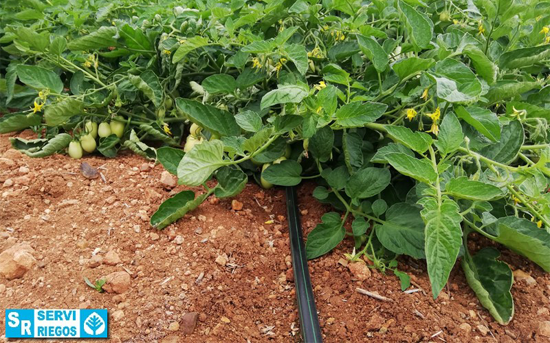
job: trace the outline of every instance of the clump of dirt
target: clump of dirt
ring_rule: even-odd
[[[10,148],[8,135],[0,135],[0,252],[20,243],[29,242],[36,262],[23,276],[9,281],[0,277],[0,308],[107,308],[110,315],[110,337],[113,342],[298,342],[300,338],[289,246],[284,192],[280,189],[265,191],[252,183],[235,199],[210,199],[191,214],[160,232],[149,227],[149,217],[165,199],[186,188],[182,186],[170,187],[161,176],[164,169],[130,153],[110,160],[93,155],[77,161],[61,155],[40,159],[31,159]],[[516,307],[516,319],[508,326],[499,326],[481,306],[468,286],[460,269],[455,268],[447,288],[437,300],[432,299],[425,266],[421,261],[402,259],[399,268],[412,275],[414,293],[402,293],[396,276],[381,274],[374,270],[362,281],[355,280],[342,258],[344,253],[351,251],[352,242],[345,242],[331,253],[309,263],[325,342],[417,342],[421,341],[486,342],[547,341],[540,323],[550,320],[548,293],[550,288],[550,278],[540,268],[504,249],[503,260],[516,269],[531,275],[535,282],[517,281],[513,289]],[[316,225],[327,208],[312,198],[313,184],[305,184],[299,193],[302,221],[306,234]],[[83,279],[97,280],[111,274],[109,293],[99,293],[86,285]],[[88,178],[81,173],[81,161],[98,171],[100,177]],[[357,293],[357,286],[392,300],[382,301]],[[31,139],[33,133],[23,132],[20,136]],[[125,283],[126,273],[130,276],[129,286]],[[4,317],[0,315],[0,327],[4,326]],[[478,244],[487,245],[486,241],[479,239]]]

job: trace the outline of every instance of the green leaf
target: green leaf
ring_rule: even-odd
[[[354,127],[363,127],[365,124],[374,122],[383,115],[387,108],[386,104],[371,102],[364,103],[362,102],[353,102],[340,107],[335,114],[337,123],[343,127],[353,128]]]
[[[178,166],[182,159],[185,154],[183,150],[170,147],[162,147],[157,150],[157,156],[158,160],[163,166],[167,171],[174,175],[177,175],[177,170]]]
[[[147,70],[139,76],[132,75],[128,75],[129,80],[132,85],[142,92],[148,98],[152,101],[156,108],[161,105],[163,93],[163,90],[157,75],[151,70]]]
[[[371,197],[379,194],[390,184],[391,178],[391,174],[389,170],[385,168],[378,168],[370,167],[358,171],[349,178],[345,187],[346,194],[353,199],[362,199]]]
[[[151,216],[150,225],[158,229],[162,229],[184,216],[190,209],[189,203],[192,203],[195,198],[194,192],[186,190],[179,193],[163,202],[155,213]]]
[[[236,136],[240,134],[241,130],[232,114],[228,112],[209,105],[205,105],[199,102],[190,99],[176,98],[176,106],[188,116],[191,121],[208,130],[221,136]]]
[[[514,69],[518,68],[531,66],[542,62],[550,57],[550,45],[547,44],[534,47],[521,48],[507,52],[501,55],[499,61],[499,67],[506,69]]]
[[[308,67],[308,59],[307,52],[304,46],[299,44],[292,44],[284,48],[286,52],[288,58],[293,62],[296,68],[301,75],[305,75],[307,71]]]
[[[425,159],[419,159],[410,156],[404,153],[392,153],[385,156],[389,164],[399,172],[404,175],[411,177],[419,181],[429,184],[436,182],[437,176],[436,172],[435,172],[431,163]]]
[[[60,102],[47,105],[45,107],[44,115],[47,126],[57,126],[66,123],[72,116],[82,114],[83,106],[82,102],[73,98],[68,97]]]
[[[303,121],[303,117],[298,115],[286,114],[288,115],[280,116],[276,117],[273,123],[273,129],[276,134],[283,134],[289,132],[294,129],[301,125]]]
[[[428,47],[433,36],[433,24],[426,16],[419,13],[413,7],[400,0],[398,2],[398,7],[406,26],[408,34],[408,38],[412,41],[415,46],[421,49],[424,49]]]
[[[236,82],[239,89],[245,89],[252,86],[265,79],[267,77],[266,76],[262,71],[249,68],[246,68],[237,78]]]
[[[36,51],[45,52],[49,45],[49,32],[43,32],[42,34],[38,34],[36,31],[26,27],[19,27],[17,30],[18,41],[26,42],[30,48]]]
[[[501,135],[499,122],[496,114],[489,110],[484,108],[476,107],[472,106],[465,108],[460,106],[456,110],[458,117],[462,119],[479,131],[482,134],[486,137],[495,142],[499,140]]]
[[[42,117],[37,114],[22,114],[8,115],[4,115],[4,117],[0,117],[0,133],[5,133],[17,131],[22,130],[28,128],[32,126],[39,126],[42,121]]]
[[[383,224],[379,224],[375,225],[376,235],[378,239],[385,248],[397,254],[405,254],[418,259],[425,258],[424,246],[425,244],[425,236],[424,231],[425,225],[420,214],[419,208],[410,204],[404,203],[397,203],[390,207],[386,213],[386,218]]]
[[[407,273],[394,269],[393,272],[399,279],[400,281],[401,290],[404,291],[411,286],[411,279],[409,275]]]
[[[481,303],[490,313],[498,323],[505,325],[510,322],[514,314],[514,305],[512,295],[510,291],[513,283],[513,276],[512,272],[507,264],[496,259],[501,255],[499,251],[491,247],[487,247],[480,250],[473,258],[469,257],[465,257],[461,262],[467,281],[476,294]]]
[[[401,144],[395,143],[389,143],[389,144],[378,149],[375,155],[372,157],[370,162],[377,163],[389,163],[386,158],[386,155],[393,153],[403,153],[412,157],[416,155],[410,149],[406,147]]]
[[[319,159],[319,161],[324,162],[328,161],[331,157],[334,144],[334,132],[330,127],[326,126],[317,131],[309,140],[309,146],[308,148],[314,158]]]
[[[523,127],[520,121],[515,120],[510,122],[508,125],[503,126],[500,138],[498,142],[485,147],[479,151],[482,155],[497,162],[508,164],[515,160],[524,142],[524,132]]]
[[[275,47],[275,45],[273,41],[256,41],[242,48],[241,51],[247,53],[254,53],[258,54],[263,53],[271,53]]]
[[[436,198],[424,197],[419,202],[423,207],[421,215],[426,225],[425,230],[425,251],[429,277],[431,282],[433,297],[436,298],[447,282],[448,278],[458,256],[462,240],[462,230],[460,225],[462,221],[462,217],[459,213],[460,208],[455,202],[449,199],[445,199],[439,204]]]
[[[69,50],[74,51],[79,51],[95,50],[109,47],[116,46],[117,42],[115,38],[113,38],[117,33],[116,27],[106,26],[101,26],[97,31],[92,32],[88,35],[81,37],[72,41],[68,42],[67,46]]]
[[[392,65],[392,68],[400,79],[402,80],[414,74],[419,72],[424,71],[431,67],[435,62],[433,59],[424,59],[416,57],[408,57],[410,58],[403,59],[396,62]]]
[[[353,222],[352,223],[352,229],[353,235],[357,237],[360,236],[364,235],[367,231],[369,229],[370,225],[365,219],[364,217],[360,216],[356,218],[355,218]]]
[[[410,129],[402,126],[393,126],[389,125],[385,127],[389,134],[394,140],[419,153],[424,153],[432,145],[433,141],[432,137],[428,134],[423,132],[414,132]]]
[[[464,140],[464,136],[461,125],[458,119],[454,113],[451,112],[446,114],[441,123],[440,128],[440,132],[437,138],[438,138],[435,144],[439,151],[442,155],[446,155],[455,151],[460,147]]]
[[[260,131],[263,125],[261,117],[255,112],[250,110],[246,110],[237,114],[235,117],[237,124],[244,130],[250,132],[256,132]]]
[[[29,86],[38,90],[48,89],[56,93],[61,93],[63,90],[63,83],[58,75],[54,72],[50,70],[40,67],[36,66],[24,65],[17,65],[16,70],[17,76],[19,77],[20,81]]]
[[[538,82],[532,82],[526,81],[522,82],[514,81],[500,81],[493,85],[492,85],[488,92],[485,96],[489,101],[490,103],[494,103],[518,96],[522,94],[537,88],[540,88],[541,84]]]
[[[340,243],[345,236],[345,230],[339,214],[334,212],[324,213],[322,217],[322,223],[317,225],[308,236],[306,244],[306,255],[308,259],[313,259],[325,254],[330,251]]]
[[[481,84],[474,73],[464,64],[454,59],[447,58],[445,60],[437,62],[435,68],[435,72],[430,76],[435,80],[437,96],[442,99],[452,102],[468,102],[477,99],[481,94],[482,88]]]
[[[357,40],[360,48],[363,53],[368,59],[372,61],[374,68],[379,72],[384,72],[388,66],[389,60],[387,54],[377,41],[370,37],[366,37],[361,35],[357,35]]]
[[[142,54],[148,52],[148,50],[152,50],[152,46],[146,35],[139,29],[134,28],[128,24],[124,24],[119,30],[120,35],[125,41],[128,48],[136,50],[139,50]]]
[[[380,198],[381,199],[376,199],[372,204],[372,210],[373,214],[377,217],[379,217],[387,211],[388,205],[385,200]]]
[[[30,157],[37,158],[45,157],[53,154],[67,147],[72,140],[72,138],[69,134],[65,133],[61,133],[49,140],[45,139],[40,139],[28,141],[20,138],[14,138],[10,137],[10,141],[13,147],[18,150]]]
[[[285,153],[287,144],[285,139],[282,137],[278,137],[275,141],[268,146],[265,150],[258,154],[254,155],[253,160],[258,163],[268,163],[272,162],[281,157]]]
[[[99,141],[99,145],[97,146],[97,150],[103,155],[108,158],[112,158],[116,157],[117,153],[116,145],[120,142],[120,139],[114,134],[109,135],[111,136],[100,138]]]
[[[526,257],[538,265],[547,272],[550,272],[550,235],[546,230],[538,228],[536,224],[526,219],[510,216],[500,218],[495,222],[496,230],[490,233],[485,232],[485,235],[489,237],[493,240],[504,245],[515,252]]]
[[[363,138],[356,132],[348,132],[344,131],[343,137],[342,139],[344,156],[346,165],[351,172],[358,169],[363,165],[364,159],[362,148],[363,144]]]
[[[488,84],[492,84],[496,82],[499,69],[485,54],[482,50],[475,46],[470,44],[464,48],[463,53],[469,57],[472,61],[477,74],[481,76]]]
[[[461,177],[459,178],[454,178],[447,182],[445,190],[450,195],[454,197],[476,201],[489,201],[503,196],[504,194],[502,190],[495,186],[478,181],[469,180],[465,177]]]
[[[56,36],[52,42],[51,43],[49,48],[50,52],[58,56],[59,56],[66,50],[67,46],[67,42],[65,38],[61,36]]]
[[[161,141],[169,145],[176,147],[180,147],[181,145],[173,138],[168,135],[162,130],[160,128],[157,124],[140,124],[139,126],[140,130],[143,130],[149,136],[155,140]]]
[[[196,36],[186,40],[185,42],[181,44],[173,55],[172,63],[176,63],[183,59],[186,55],[192,51],[205,46],[209,45],[209,42],[207,38],[200,36]]]
[[[277,104],[294,103],[300,103],[304,98],[308,96],[308,90],[304,87],[297,85],[283,85],[278,88],[267,93],[262,97],[260,106],[262,110],[266,108]]]
[[[225,74],[216,74],[210,76],[203,80],[202,86],[208,93],[213,94],[230,94],[234,92],[237,87],[236,79],[233,76]]]
[[[210,141],[206,141],[196,146],[183,157],[178,166],[177,175],[179,179],[179,183],[191,186],[198,186],[208,180],[208,179],[215,170],[224,165],[223,157],[224,147],[223,143],[218,140],[214,140]]]
[[[271,165],[262,172],[262,176],[266,181],[275,185],[284,186],[295,186],[299,184],[302,179],[301,177],[302,169],[301,165],[297,162],[293,160],[285,160],[280,163]]]
[[[222,198],[233,197],[240,193],[245,188],[248,181],[248,176],[241,170],[237,168],[228,166],[220,169],[216,174],[216,179],[218,180],[218,184],[214,190],[214,193],[217,198]]]
[[[343,189],[346,185],[346,183],[349,178],[349,172],[345,166],[341,166],[334,169],[330,168],[326,168],[321,172],[321,176],[325,179],[329,186],[335,190],[339,190]]]

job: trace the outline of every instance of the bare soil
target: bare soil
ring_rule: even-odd
[[[113,160],[91,155],[77,161],[61,154],[41,159],[31,159],[10,148],[9,135],[0,135],[0,157],[14,161],[15,165],[0,164],[0,252],[18,243],[27,242],[35,249],[37,264],[20,279],[8,280],[0,278],[0,308],[107,308],[110,315],[110,342],[301,342],[290,256],[284,192],[281,188],[265,191],[251,183],[236,199],[243,204],[243,209],[232,205],[232,200],[211,198],[191,214],[160,232],[149,226],[149,217],[163,201],[185,188],[167,189],[160,181],[163,166],[151,164],[137,155],[124,154]],[[310,262],[310,270],[325,342],[547,342],[548,338],[540,335],[539,323],[550,320],[550,277],[534,264],[504,249],[502,258],[515,270],[519,269],[531,275],[537,283],[516,282],[513,287],[516,310],[515,319],[507,326],[498,325],[481,306],[468,286],[459,266],[453,271],[447,289],[433,301],[424,262],[402,258],[399,268],[409,273],[418,292],[409,294],[401,292],[397,278],[373,270],[370,278],[357,282],[342,257],[351,251],[352,243],[347,241],[329,254]],[[131,277],[130,289],[122,294],[98,293],[84,283],[84,276],[93,281],[116,271],[127,271]],[[313,229],[327,209],[312,198],[313,183],[300,187],[299,195],[303,226],[306,233]],[[86,162],[100,171],[105,178],[86,179],[80,171],[80,162]],[[198,323],[192,334],[185,335],[185,314],[198,312]],[[356,293],[357,286],[384,296],[392,301],[381,301]],[[106,253],[117,254],[121,261],[115,265],[105,264]],[[479,238],[472,250],[491,243]],[[94,263],[96,254],[104,258],[104,263]],[[0,334],[4,329],[4,316],[0,315]],[[33,133],[23,132],[19,136],[30,139]]]

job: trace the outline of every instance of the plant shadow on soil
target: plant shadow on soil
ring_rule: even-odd
[[[115,159],[106,159],[93,155],[77,161],[61,155],[40,159],[31,159],[10,148],[9,135],[0,135],[0,181],[1,187],[0,208],[0,252],[19,242],[29,242],[35,250],[36,265],[21,278],[12,280],[0,279],[0,308],[108,308],[110,315],[110,342],[300,342],[299,329],[290,256],[284,191],[280,189],[265,191],[251,182],[236,199],[244,204],[242,210],[233,210],[232,200],[211,198],[185,218],[159,232],[149,227],[149,217],[162,201],[185,188],[166,189],[159,181],[163,168],[135,155],[123,154]],[[516,311],[514,320],[507,326],[498,325],[483,308],[467,284],[458,265],[453,271],[447,286],[436,301],[432,299],[424,262],[401,257],[399,267],[411,275],[414,288],[425,290],[409,294],[401,292],[397,277],[372,270],[371,278],[358,282],[342,262],[343,254],[352,251],[352,241],[346,241],[332,252],[309,263],[315,295],[325,342],[417,342],[421,341],[472,342],[546,342],[548,338],[540,335],[540,322],[550,320],[550,277],[534,264],[501,247],[503,260],[515,270],[519,269],[532,275],[535,284],[516,280],[512,289]],[[308,183],[299,188],[299,205],[305,234],[311,231],[328,208],[311,197],[315,184]],[[130,272],[131,286],[124,294],[98,293],[84,284],[84,276],[93,281],[113,272]],[[84,161],[99,169],[105,178],[87,179],[80,173],[79,166]],[[198,323],[193,333],[185,335],[184,314],[198,311]],[[104,257],[109,251],[117,254],[121,262],[111,265],[91,260],[94,254]],[[355,293],[357,286],[394,300],[384,302]],[[493,243],[481,238],[472,238],[471,251]],[[32,138],[32,132],[25,131],[19,137]],[[0,316],[0,327],[4,327],[4,316]]]

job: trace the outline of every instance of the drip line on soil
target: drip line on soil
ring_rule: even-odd
[[[296,292],[302,337],[305,343],[322,343],[322,339],[318,316],[310,278],[302,235],[302,231],[298,211],[298,205],[296,191],[295,187],[286,187],[286,195],[289,229],[290,245]]]

